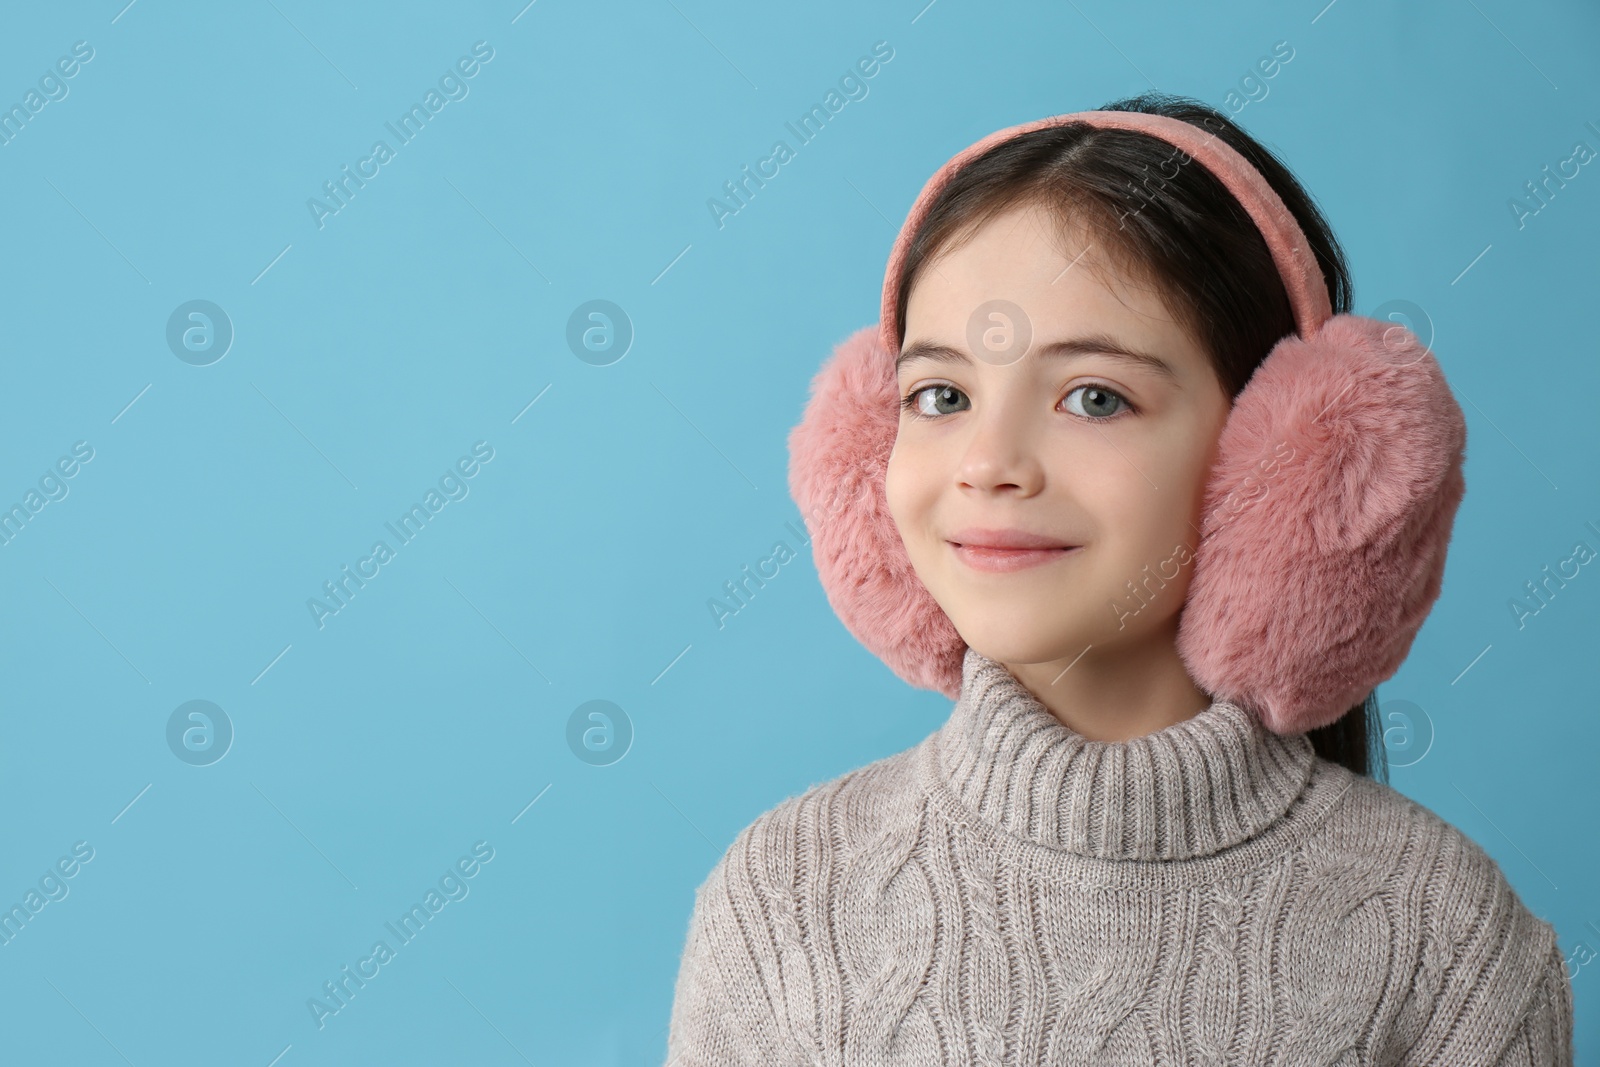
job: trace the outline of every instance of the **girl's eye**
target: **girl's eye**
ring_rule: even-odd
[[[1085,400],[1071,413],[1086,421],[1108,421],[1134,410],[1133,405],[1119,393],[1099,383],[1088,383],[1074,388],[1065,396],[1068,401],[1077,394],[1083,393]],[[915,389],[901,400],[902,409],[917,419],[937,419],[950,412],[939,408],[939,404],[958,404],[957,398],[965,399],[965,394],[953,386],[946,384],[935,384]],[[925,394],[932,394],[934,408],[931,412],[920,399]],[[1122,408],[1108,411],[1117,404]]]
[[[901,407],[915,418],[924,419],[936,418],[947,412],[942,411],[928,412],[919,400],[924,394],[933,394],[935,398],[933,402],[936,406],[940,401],[951,402],[951,395],[958,397],[965,396],[951,385],[940,384],[923,387],[914,390],[902,399]]]
[[[1068,399],[1081,392],[1086,396],[1088,410],[1084,412],[1084,416],[1100,421],[1118,416],[1122,409],[1106,412],[1100,410],[1111,405],[1112,400],[1120,403],[1125,408],[1131,410],[1132,406],[1122,395],[1104,386],[1094,383],[1077,386],[1066,395]],[[1103,417],[1095,418],[1097,412],[1101,413]]]

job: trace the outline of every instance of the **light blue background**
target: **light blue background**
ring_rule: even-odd
[[[888,246],[922,182],[951,154],[994,129],[1158,86],[1217,104],[1280,39],[1296,53],[1237,119],[1281,154],[1323,204],[1352,258],[1360,312],[1394,299],[1420,304],[1469,422],[1468,482],[1440,602],[1383,701],[1412,701],[1432,723],[1432,747],[1392,782],[1482,843],[1577,965],[1600,949],[1596,651],[1600,570],[1588,565],[1520,629],[1509,603],[1582,542],[1600,550],[1594,329],[1600,169],[1590,163],[1520,229],[1507,202],[1581,140],[1600,150],[1599,16],[1590,4],[1494,0],[1194,5],[834,3],[772,6],[696,0],[350,5],[101,1],[8,8],[0,35],[0,104],[11,105],[81,39],[95,55],[0,151],[5,214],[0,506],[9,507],[81,439],[95,455],[0,553],[3,599],[0,906],[17,902],[79,840],[95,855],[0,953],[0,1039],[7,1061],[88,1064],[659,1064],[693,892],[740,828],[792,793],[914,744],[945,720],[947,699],[907,687],[850,637],[825,603],[788,494],[786,437],[831,346],[874,319]],[[495,858],[320,1031],[306,1005],[480,840]],[[480,440],[495,458],[322,629],[305,606]],[[479,40],[494,58],[321,229],[306,206]],[[718,227],[706,202],[757,160],[879,40],[894,57],[739,213]],[[226,358],[201,368],[175,358],[164,336],[173,309],[194,298],[220,304],[237,332]],[[181,763],[165,741],[173,709],[196,698],[221,705],[237,732],[225,758],[204,768]],[[626,357],[605,367],[579,360],[565,341],[569,315],[592,298],[618,303],[637,331]],[[596,698],[622,707],[635,734],[621,761],[592,767],[568,747],[568,717]],[[707,603],[782,539],[801,553],[719,630]],[[1600,1052],[1600,959],[1576,969],[1579,1058]]]

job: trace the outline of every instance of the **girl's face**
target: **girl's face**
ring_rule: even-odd
[[[898,383],[904,406],[887,471],[887,502],[915,571],[967,644],[1000,663],[1067,666],[1088,650],[1083,676],[1127,677],[1140,662],[1165,672],[1175,663],[1176,620],[1190,581],[1205,483],[1231,403],[1197,339],[1181,326],[1149,285],[1112,267],[1100,240],[1075,227],[1070,256],[1058,250],[1053,220],[1040,208],[1028,205],[997,216],[965,244],[923,266],[909,296]],[[1032,533],[1080,547],[1049,552],[1033,565],[998,571],[956,545],[989,543],[972,528]],[[1116,355],[1117,348],[1154,357],[1149,360]]]

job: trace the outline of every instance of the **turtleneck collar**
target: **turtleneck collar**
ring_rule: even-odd
[[[1278,820],[1310,782],[1316,759],[1309,737],[1277,735],[1241,706],[1220,699],[1193,717],[1144,736],[1120,742],[1092,741],[1062,723],[1001,664],[969,648],[964,652],[962,690],[948,721],[932,738],[939,774],[966,812],[999,832],[1052,849],[1105,860],[1179,860],[1212,854],[1251,838]]]

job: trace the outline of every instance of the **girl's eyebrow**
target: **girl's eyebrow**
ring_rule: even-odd
[[[1101,355],[1147,369],[1174,384],[1179,382],[1178,374],[1170,363],[1154,355],[1129,348],[1107,335],[1094,334],[1075,338],[1059,340],[1035,347],[1028,353],[1044,357],[1074,358],[1086,355]],[[971,358],[965,351],[935,342],[919,340],[905,346],[895,362],[896,374],[907,363],[920,360],[942,363],[972,363]]]

